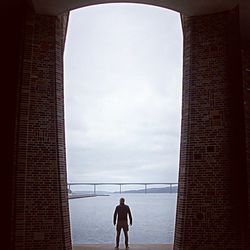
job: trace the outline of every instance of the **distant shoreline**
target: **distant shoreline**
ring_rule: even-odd
[[[178,187],[176,186],[171,187],[171,189],[168,185],[168,187],[158,188],[149,188],[145,189],[144,187],[144,189],[130,190],[123,191],[122,193],[140,193],[138,194],[143,193],[177,193],[178,189]],[[117,192],[113,192],[115,193],[119,193],[118,190]]]
[[[88,198],[100,196],[110,196],[108,194],[104,194],[98,195],[100,194],[92,195],[88,195],[74,194],[70,194],[69,196],[68,194],[68,199],[75,199],[84,198]]]
[[[148,194],[157,193],[157,194],[162,193],[172,193],[177,194],[178,190],[178,187],[176,186],[172,186],[174,187],[153,188],[130,190],[125,190],[121,192],[119,191],[112,192],[104,191],[96,191],[96,193],[95,193],[92,191],[74,191],[73,194],[69,194],[72,195],[73,195],[71,199],[76,198],[85,198],[99,196],[108,196],[114,194],[146,194],[144,193]]]

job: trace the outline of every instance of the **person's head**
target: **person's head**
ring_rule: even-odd
[[[125,203],[125,199],[124,198],[120,198],[120,204],[124,204]]]

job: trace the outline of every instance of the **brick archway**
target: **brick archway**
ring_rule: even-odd
[[[190,1],[188,6],[181,0],[175,1],[175,6],[171,5],[171,1],[162,1],[158,0],[156,6],[166,2],[166,7],[181,11],[184,36],[184,67],[181,147],[178,203],[174,250],[187,249],[249,249],[249,220],[250,194],[249,147],[249,105],[248,82],[249,52],[248,33],[244,33],[243,41],[242,28],[246,22],[240,25],[244,18],[243,4],[236,1],[222,1],[216,5],[217,1],[210,1],[207,14],[197,3]],[[8,186],[7,209],[7,236],[5,240],[10,249],[67,249],[71,249],[71,243],[66,183],[63,95],[63,53],[68,14],[59,12],[87,5],[106,2],[106,1],[74,1],[75,6],[68,6],[69,2],[54,0],[46,4],[38,0],[34,0],[31,8],[24,3],[19,5],[11,24],[12,30],[6,29],[8,36],[4,38],[5,46],[11,51],[14,47],[18,49],[6,57],[6,76],[10,75],[11,85],[6,86],[7,104],[11,111],[8,115],[6,130],[12,140],[6,140],[7,150],[5,157],[8,167],[6,182]],[[8,17],[9,12],[2,13],[2,18]],[[149,4],[156,1],[140,1]],[[11,5],[10,13],[16,9]],[[16,73],[11,76],[12,68]]]

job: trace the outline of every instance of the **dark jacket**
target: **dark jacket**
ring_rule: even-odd
[[[127,215],[129,216],[129,220],[131,225],[132,225],[132,217],[131,212],[129,206],[128,206],[124,204],[119,204],[121,205],[116,206],[115,213],[114,211],[113,223],[116,224],[116,219],[118,214],[118,220],[117,224],[122,223],[126,223],[127,225]]]

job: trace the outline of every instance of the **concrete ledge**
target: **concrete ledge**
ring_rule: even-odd
[[[129,250],[171,250],[173,249],[173,245],[171,244],[132,244],[129,246]],[[75,245],[73,246],[73,250],[114,250],[115,244],[114,245],[110,244],[84,244],[80,245]],[[125,248],[124,244],[121,244],[119,249],[125,249]]]

